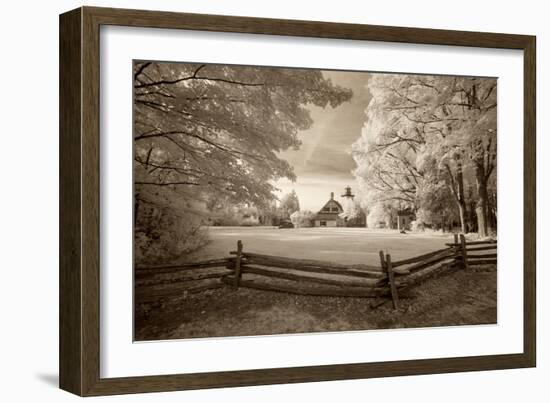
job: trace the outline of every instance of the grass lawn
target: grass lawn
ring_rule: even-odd
[[[452,234],[416,233],[401,234],[394,230],[375,230],[364,228],[313,228],[281,229],[270,227],[208,227],[211,242],[199,252],[187,257],[186,260],[195,261],[228,256],[230,250],[236,250],[237,241],[242,240],[244,247],[244,251],[288,257],[331,261],[346,264],[363,264],[379,266],[379,251],[383,250],[391,255],[393,260],[398,260],[443,248],[445,243],[453,240]]]
[[[297,295],[241,288],[237,290],[228,287],[196,294],[175,296],[157,303],[139,304],[136,310],[136,340],[153,340],[234,336],[382,329],[487,324],[495,324],[497,320],[497,292],[496,271],[494,267],[487,267],[482,270],[460,270],[438,278],[431,279],[412,289],[405,291],[401,297],[399,310],[393,310],[390,302],[373,309],[368,298],[325,297]]]

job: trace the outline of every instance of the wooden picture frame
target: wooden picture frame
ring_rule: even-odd
[[[536,363],[536,304],[535,285],[536,249],[536,163],[535,132],[536,48],[534,36],[365,25],[192,14],[151,11],[84,7],[60,15],[60,318],[60,388],[84,396],[288,383],[472,371],[533,367]],[[524,60],[524,304],[523,353],[495,355],[282,368],[116,378],[100,378],[99,254],[100,234],[99,110],[100,25],[113,25],[211,31],[226,33],[245,33],[424,44],[447,45],[524,50]]]

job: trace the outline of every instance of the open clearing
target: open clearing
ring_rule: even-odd
[[[393,260],[398,260],[418,255],[443,248],[445,243],[453,240],[452,234],[416,233],[401,234],[394,230],[376,230],[364,228],[314,228],[280,229],[272,227],[208,227],[211,242],[200,251],[185,259],[191,261],[224,257],[229,255],[229,251],[236,249],[237,240],[242,240],[245,252],[250,252],[296,258],[333,261],[344,264],[365,264],[379,267],[379,251],[382,250],[391,254]]]

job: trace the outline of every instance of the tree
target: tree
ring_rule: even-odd
[[[297,211],[293,212],[290,216],[290,219],[295,228],[311,227],[312,225],[312,221],[314,218],[316,214],[315,213],[308,210],[303,210],[305,211]]]
[[[360,138],[352,145],[352,152],[357,164],[355,175],[366,182],[370,194],[378,196],[373,202],[399,201],[403,203],[405,207],[413,207],[415,202],[416,188],[423,175],[422,171],[417,168],[416,161],[419,149],[425,144],[424,133],[417,128],[410,119],[405,118],[404,110],[409,107],[408,103],[410,98],[401,92],[412,85],[411,76],[401,75],[380,75],[375,75],[369,80],[368,87],[373,97],[367,108],[367,119]]]
[[[351,91],[334,85],[320,71],[257,67],[177,63],[134,62],[134,219],[136,230],[142,231],[152,208],[159,208],[165,214],[202,216],[204,220],[193,220],[199,226],[208,219],[209,208],[222,199],[235,204],[245,203],[260,208],[267,206],[275,199],[272,181],[282,177],[295,179],[292,168],[286,161],[278,157],[280,151],[301,146],[297,133],[308,128],[312,124],[307,105],[335,107],[352,97]]]
[[[382,202],[378,202],[372,206],[367,217],[367,226],[370,228],[392,228],[392,223],[396,215],[396,210],[392,208],[390,204]]]
[[[259,206],[273,199],[271,180],[283,177],[294,179],[294,174],[289,164],[278,157],[277,153],[291,147],[297,148],[300,144],[297,133],[308,128],[312,122],[305,105],[310,104],[325,107],[329,104],[334,107],[351,98],[351,92],[335,86],[318,71],[291,69],[147,62],[134,64],[135,126],[136,163],[139,173],[135,184],[139,189],[160,188],[177,186],[189,189],[193,195],[205,189],[211,193],[227,195],[238,202],[247,201]]]
[[[343,212],[338,216],[346,221],[350,221],[358,219],[362,213],[359,204],[352,198],[347,198],[343,203]]]
[[[463,231],[466,232],[467,223],[465,183],[474,173],[477,185],[477,217],[480,236],[485,236],[488,207],[487,185],[496,166],[496,80],[482,78],[379,74],[370,78],[368,86],[373,98],[367,109],[367,122],[360,138],[354,145],[353,150],[358,166],[355,174],[367,183],[370,191],[378,196],[379,201],[400,201],[415,210],[427,207],[421,205],[419,195],[422,190],[444,183],[453,196]]]
[[[289,193],[284,195],[281,200],[280,207],[281,210],[285,219],[289,219],[291,215],[295,212],[300,210],[300,206],[298,197],[294,189]]]
[[[439,227],[443,229],[450,225],[458,219],[460,223],[459,215],[461,210],[457,213],[455,201],[455,197],[446,183],[439,181],[440,182],[424,183],[418,190],[418,205],[420,206],[416,213],[416,222],[435,228]]]

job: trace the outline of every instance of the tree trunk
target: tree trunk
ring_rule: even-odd
[[[467,233],[466,216],[466,204],[464,200],[462,198],[462,201],[457,201],[459,210],[459,216],[461,228],[461,232],[463,233]]]
[[[478,196],[478,200],[476,206],[476,213],[478,225],[478,235],[481,237],[486,237],[488,234],[488,204],[487,181],[485,177],[485,171],[483,167],[477,164],[475,169],[477,190]]]
[[[450,183],[449,187],[453,195],[458,207],[460,220],[461,230],[464,234],[466,231],[466,224],[465,215],[466,207],[464,189],[464,184],[462,168],[462,164],[459,162],[457,162],[457,166],[456,179],[448,163],[445,165]]]
[[[471,194],[470,196],[470,200],[468,210],[468,221],[469,223],[468,228],[468,232],[477,232],[477,220],[475,208],[476,207],[476,203],[473,196]]]
[[[461,233],[467,233],[466,224],[466,219],[465,215],[466,209],[465,193],[464,186],[464,181],[462,168],[462,164],[459,163],[457,171],[457,185],[458,191],[456,197],[459,210],[460,223],[461,227]]]
[[[488,204],[487,210],[488,218],[488,226],[489,232],[496,233],[497,227],[496,203],[496,194],[494,193],[488,195],[488,200],[487,198]]]

